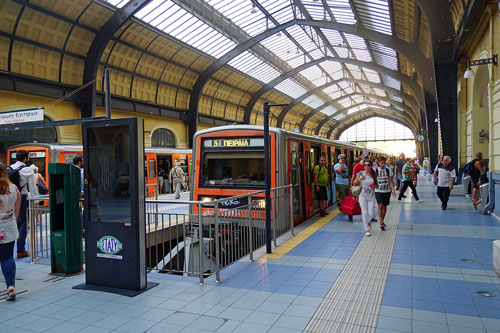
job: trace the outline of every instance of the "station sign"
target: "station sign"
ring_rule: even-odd
[[[264,138],[227,138],[229,139],[223,138],[218,138],[216,139],[204,139],[204,147],[220,147],[224,148],[237,147],[264,147]]]
[[[21,123],[41,121],[45,120],[44,119],[44,107],[36,108],[7,111],[0,112],[0,125],[14,124]]]

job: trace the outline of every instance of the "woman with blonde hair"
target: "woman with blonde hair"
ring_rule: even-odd
[[[0,259],[1,269],[4,276],[7,287],[7,300],[15,300],[16,296],[15,289],[15,282],[16,266],[13,258],[14,244],[19,235],[16,221],[19,213],[21,200],[21,195],[16,185],[10,182],[5,165],[0,162]]]

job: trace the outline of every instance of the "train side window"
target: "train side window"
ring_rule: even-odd
[[[156,160],[154,159],[150,159],[148,160],[149,168],[149,178],[151,179],[155,179],[156,177]]]

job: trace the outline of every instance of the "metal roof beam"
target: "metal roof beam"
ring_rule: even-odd
[[[402,125],[411,129],[414,135],[417,133],[417,129],[403,117],[396,115],[387,113],[387,110],[380,110],[370,109],[368,114],[365,109],[366,116],[364,116],[360,119],[356,120],[352,123],[345,123],[349,120],[352,120],[352,118],[346,118],[332,126],[327,133],[327,138],[331,138],[333,131],[337,129],[339,134],[334,139],[338,140],[341,134],[348,128],[364,120],[366,120],[376,116],[390,120],[398,123]],[[352,116],[360,115],[363,111],[359,111],[359,113],[353,113]]]
[[[334,120],[334,117],[340,114],[344,113],[348,110],[355,107],[367,104],[366,102],[362,102],[350,106],[344,109],[340,110],[333,114],[329,116],[324,118],[316,127],[316,129],[315,134],[318,135],[320,133],[321,129],[328,121],[333,120]],[[416,126],[417,122],[415,117],[412,117],[412,114],[406,113],[401,113],[401,115],[408,119],[413,124]],[[394,106],[396,106],[400,107],[400,103],[386,99],[381,98],[379,99],[384,100]],[[370,112],[366,110],[377,110],[374,108],[369,108],[367,109],[358,111],[350,115],[349,116],[365,112]],[[346,114],[346,119],[349,118]]]
[[[244,121],[249,122],[250,115],[255,103],[260,99],[263,94],[281,82],[290,77],[307,68],[328,60],[338,62],[346,63],[370,69],[392,77],[407,85],[417,97],[417,99],[423,104],[423,96],[420,87],[416,82],[416,81],[401,73],[376,64],[371,62],[366,62],[353,59],[334,57],[325,57],[300,66],[289,72],[283,74],[258,90],[249,101],[245,110]],[[282,121],[287,114],[282,112],[279,117]],[[277,126],[281,126],[280,120]]]
[[[146,5],[153,0],[135,0],[128,3],[123,8],[118,8],[108,20],[95,35],[92,43],[88,50],[86,59],[84,64],[83,77],[83,82],[84,84],[93,80],[96,78],[100,60],[105,48],[114,35],[128,20],[132,18],[134,14]],[[84,102],[80,105],[82,112],[82,117],[94,117],[96,101],[96,84],[94,83],[80,92]]]
[[[341,79],[337,81],[355,81],[360,84],[364,84],[372,86],[374,88],[378,88],[384,90],[397,97],[401,98],[411,106],[413,107],[413,111],[416,112],[422,113],[422,108],[419,107],[416,101],[413,96],[408,95],[405,93],[396,89],[384,85],[379,83],[374,83],[369,81],[349,79]],[[303,117],[303,119],[300,125],[300,129],[302,132],[308,120],[328,106],[332,104],[326,103],[325,105],[317,109],[312,111]],[[335,81],[317,88],[324,89],[329,86],[338,82]],[[338,98],[338,100],[346,97],[344,96]],[[294,100],[291,104],[297,100]]]

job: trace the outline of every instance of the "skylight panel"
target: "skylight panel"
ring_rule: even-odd
[[[333,13],[335,20],[340,23],[351,24],[355,24],[356,20],[350,5],[349,0],[326,0],[327,3]]]
[[[324,102],[324,101],[317,96],[316,95],[312,95],[312,96],[307,97],[302,103],[312,108],[312,109],[316,109],[325,103]]]
[[[317,85],[318,85],[316,81],[318,81],[322,79],[324,81],[321,83],[324,83],[325,77],[325,72],[321,70],[318,66],[312,66],[300,72],[300,74]]]
[[[294,18],[290,0],[264,0],[259,2],[263,8],[273,16],[280,24],[290,21],[294,19]]]
[[[346,33],[345,35],[346,39],[347,40],[352,52],[356,58],[357,59],[363,61],[371,62],[372,60],[365,41],[364,39],[358,36]]]
[[[130,0],[103,0],[106,2],[118,8],[121,8],[127,4]]]
[[[401,85],[400,81],[397,80],[390,76],[382,75],[383,80],[386,86],[394,88],[394,89],[401,90]]]
[[[391,20],[387,0],[353,0],[356,11],[361,22],[366,28],[386,34],[392,35]]]
[[[332,87],[326,88],[322,91],[327,94],[328,94],[331,99],[336,99],[342,96],[343,93],[342,90],[340,90],[338,86],[334,86],[336,87]]]
[[[394,70],[398,70],[397,54],[393,49],[386,47],[381,44],[374,42],[369,41],[368,43],[372,51],[376,63],[387,68]]]
[[[217,58],[226,53],[236,45],[233,41],[217,31],[213,28],[170,0],[164,1],[155,0],[148,4],[135,15],[136,17],[178,39],[204,52]]]
[[[363,102],[364,100],[365,99],[361,96],[358,95],[354,96],[353,95],[352,100],[353,100],[355,104],[359,104]]]
[[[332,46],[342,46],[344,42],[344,41],[342,37],[339,32],[335,30],[327,29],[321,28],[323,29],[320,29]]]
[[[267,38],[262,41],[260,44],[272,52],[277,56],[286,62],[289,63],[290,60],[295,59],[303,54],[296,44],[293,41],[283,34],[279,35],[275,34]]]
[[[365,74],[368,81],[376,83],[380,83],[380,78],[377,72],[374,71],[366,68],[363,68],[363,70]]]
[[[336,115],[333,118],[334,120],[339,121],[345,118],[347,116],[343,113],[340,113]]]
[[[333,106],[329,105],[324,108],[322,108],[320,112],[328,116],[330,116],[336,112],[337,111]]]
[[[280,75],[280,72],[275,69],[248,51],[247,50],[230,61],[228,65],[264,83],[268,83]]]
[[[377,88],[373,88],[373,92],[374,91],[376,95],[383,97],[387,96],[386,95],[385,91],[382,90]]]
[[[303,1],[303,5],[314,20],[324,20],[325,18],[325,10],[321,2],[317,1]]]
[[[353,65],[349,64],[345,64],[345,65],[353,77],[358,80],[363,79],[362,73],[360,69],[360,67]]]
[[[301,86],[290,79],[286,79],[280,83],[275,87],[275,89],[295,99],[301,96],[307,92],[307,90],[302,87]]]

